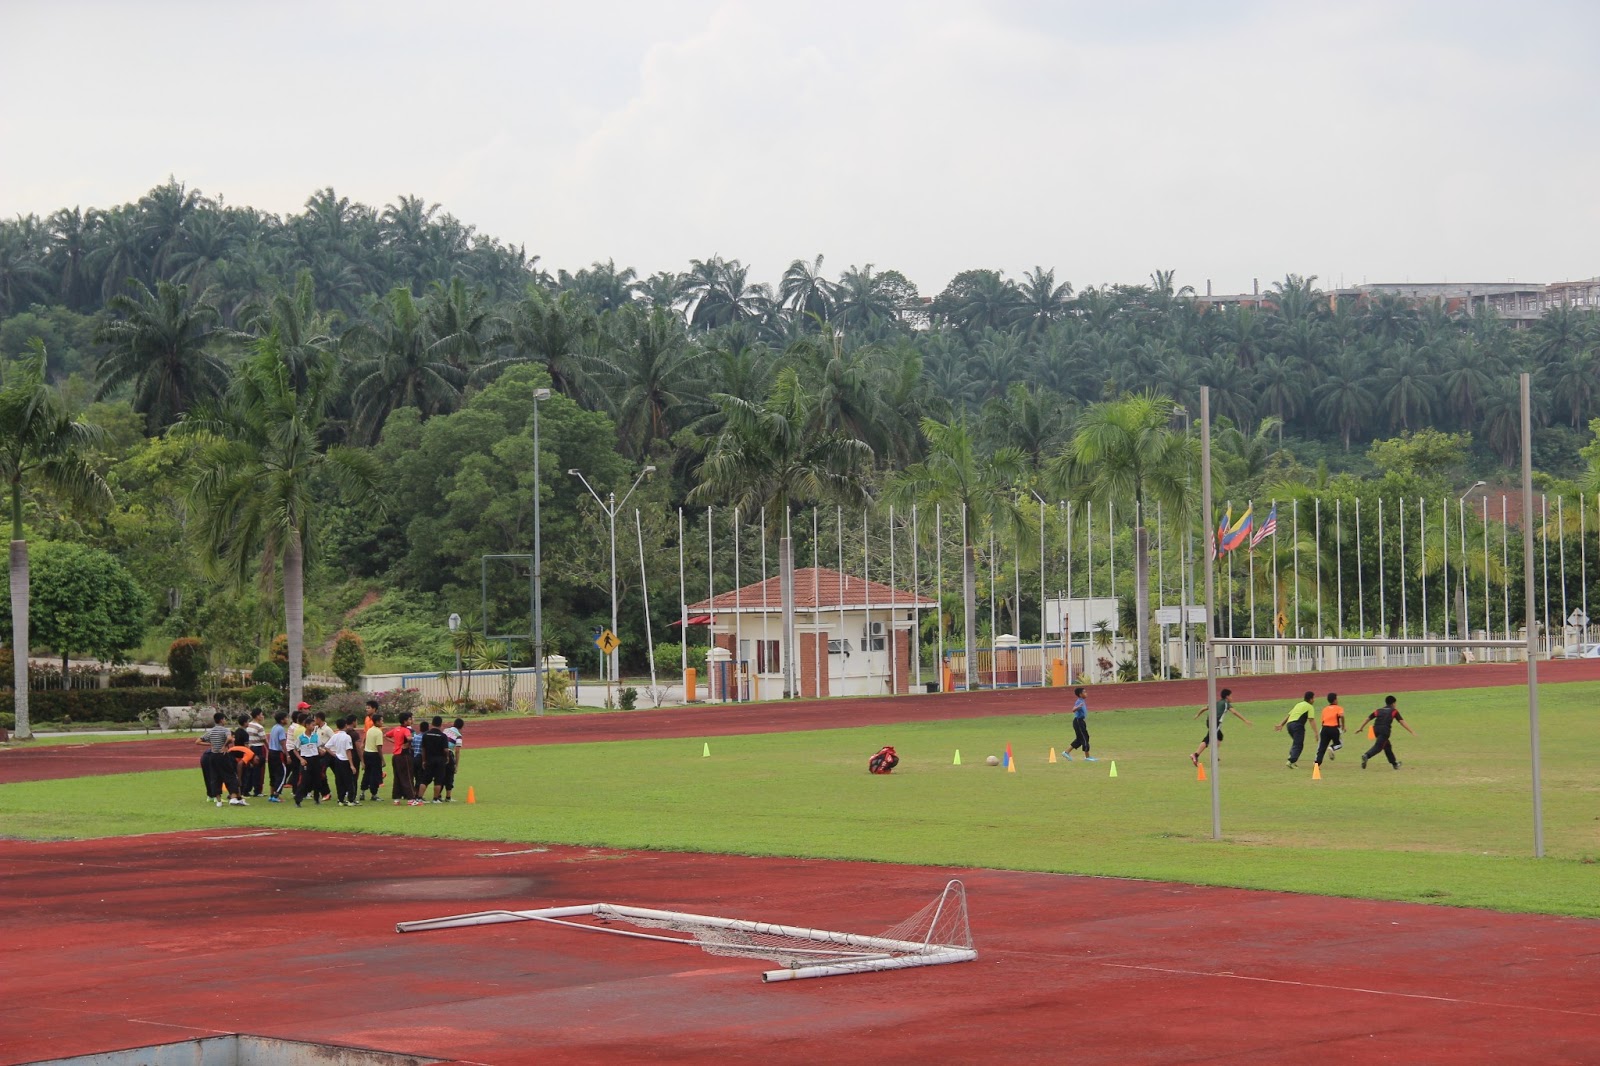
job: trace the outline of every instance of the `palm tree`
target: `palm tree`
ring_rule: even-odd
[[[977,636],[976,613],[976,531],[984,524],[1001,527],[1009,534],[1019,535],[1028,521],[1017,500],[1014,486],[1028,470],[1024,454],[1014,446],[998,449],[986,461],[978,455],[973,436],[964,420],[944,423],[925,417],[920,426],[928,443],[927,458],[903,471],[889,483],[888,499],[903,505],[942,505],[961,516],[964,547],[963,557],[964,637],[968,660],[964,686],[970,691],[974,672]]]
[[[333,367],[316,365],[302,390],[296,388],[273,335],[260,341],[220,402],[187,416],[173,431],[200,439],[191,494],[201,520],[201,534],[208,564],[240,586],[256,575],[267,584],[280,569],[288,641],[289,705],[301,702],[304,637],[304,581],[306,568],[317,560],[317,516],[325,513],[318,496],[329,484],[348,499],[361,498],[381,507],[380,466],[372,452],[354,448],[325,448],[321,440],[326,406],[336,381]]]
[[[823,256],[817,255],[812,263],[799,259],[793,260],[780,281],[778,296],[781,305],[797,316],[812,316],[817,323],[827,322],[833,307],[835,286],[821,274]]]
[[[669,440],[676,428],[685,424],[706,407],[697,370],[703,354],[689,343],[681,318],[671,310],[655,306],[648,311],[631,308],[620,313],[622,347],[618,353],[615,368],[619,395],[616,400],[618,437],[626,449],[637,458],[648,454],[653,444]]]
[[[45,382],[46,355],[43,344],[36,339],[31,344],[32,356],[12,365],[8,378],[0,386],[0,472],[10,488],[12,520],[10,555],[10,588],[13,634],[15,732],[18,739],[30,739],[28,669],[30,592],[28,550],[23,527],[23,498],[29,488],[44,487],[72,501],[90,504],[109,504],[111,494],[105,482],[84,457],[84,450],[101,439],[98,428],[71,419],[59,394]]]
[[[1377,407],[1377,399],[1371,386],[1370,364],[1355,347],[1345,347],[1332,361],[1326,378],[1313,394],[1320,416],[1341,435],[1345,451],[1349,451],[1352,436],[1369,423]]]
[[[1078,419],[1073,440],[1048,472],[1057,490],[1101,503],[1124,502],[1133,504],[1136,573],[1137,677],[1146,678],[1149,662],[1149,537],[1145,522],[1154,502],[1181,521],[1186,521],[1197,462],[1196,441],[1171,427],[1176,407],[1175,401],[1148,392],[1090,406]]]
[[[430,332],[422,306],[405,286],[398,286],[374,306],[375,322],[358,325],[344,335],[340,342],[359,356],[349,367],[355,427],[362,440],[375,443],[389,414],[400,407],[416,407],[424,417],[452,410],[466,376],[448,362],[443,345]]]
[[[129,281],[128,291],[112,298],[107,308],[124,317],[104,323],[96,338],[110,347],[97,369],[99,398],[126,384],[133,385],[133,408],[146,416],[148,429],[157,433],[195,405],[217,397],[225,386],[227,374],[224,364],[207,349],[220,315],[204,292],[191,301],[188,286],[159,281],[154,292],[138,281]]]
[[[599,330],[599,321],[594,311],[581,295],[570,291],[554,296],[537,286],[531,284],[492,337],[491,343],[507,351],[507,356],[483,369],[496,369],[507,363],[532,360],[544,364],[553,388],[572,398],[583,399],[588,391],[591,366],[585,343]]]
[[[780,370],[766,399],[758,403],[721,393],[714,398],[722,410],[724,428],[698,472],[699,482],[688,498],[694,502],[724,501],[749,513],[764,507],[785,519],[792,503],[807,501],[855,504],[865,503],[864,473],[871,463],[871,449],[859,440],[825,425],[816,400],[805,391],[794,368]],[[783,659],[786,697],[794,693],[794,593],[792,540],[785,535],[778,540],[781,598],[786,654]]]
[[[1055,271],[1037,265],[1032,271],[1025,272],[1018,290],[1021,323],[1030,338],[1036,337],[1065,316],[1068,302],[1072,294],[1072,285],[1068,282],[1055,284]]]

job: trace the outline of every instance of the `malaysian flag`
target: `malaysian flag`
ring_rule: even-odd
[[[1276,527],[1276,505],[1274,504],[1271,509],[1268,517],[1251,538],[1249,545],[1253,548],[1266,538],[1275,535]]]

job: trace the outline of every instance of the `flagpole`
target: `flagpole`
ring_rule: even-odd
[[[1377,503],[1378,586],[1380,597],[1378,631],[1381,636],[1389,630],[1386,605],[1385,557],[1384,546],[1383,503],[1382,497],[1378,496]]]
[[[1253,640],[1257,635],[1257,622],[1256,615],[1257,611],[1255,581],[1255,567],[1254,544],[1247,544],[1248,554],[1248,579],[1250,635]],[[1253,500],[1247,506],[1247,515],[1253,508]],[[1252,654],[1256,653],[1254,648]]]
[[[1219,724],[1216,711],[1217,695],[1216,663],[1212,640],[1215,617],[1215,550],[1207,552],[1205,568],[1207,617],[1205,644],[1208,734],[1214,741],[1208,745],[1211,778],[1212,840],[1222,840],[1217,748],[1221,747],[1215,741]],[[1209,524],[1213,515],[1210,419],[1210,386],[1200,388],[1203,512],[1206,517],[1209,535],[1215,538],[1216,534],[1209,531]]]
[[[1406,511],[1405,501],[1402,497],[1397,502],[1396,510],[1398,523],[1397,538],[1400,572],[1400,615],[1402,640],[1409,637],[1409,627],[1407,598],[1404,524]],[[1409,666],[1409,655],[1407,651],[1406,660]]]
[[[1360,508],[1360,497],[1357,496],[1354,503],[1355,544],[1358,611],[1358,637],[1366,638],[1364,619],[1364,585],[1361,555]]]
[[[913,656],[913,687],[917,689],[922,688],[920,664],[920,600],[919,535],[918,512],[917,506],[914,502],[911,509],[911,530],[913,581],[913,624],[911,634],[911,641]]]

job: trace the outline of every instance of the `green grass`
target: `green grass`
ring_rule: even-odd
[[[1239,705],[1256,724],[1231,723],[1223,750],[1223,842],[1211,841],[1210,786],[1196,781],[1187,757],[1204,729],[1189,709],[1130,711],[1091,716],[1098,764],[1046,762],[1048,750],[1071,739],[1067,716],[1019,717],[709,739],[712,758],[701,757],[705,738],[468,750],[455,805],[419,808],[266,805],[221,810],[202,804],[195,770],[0,786],[1,833],[31,838],[88,837],[226,825],[297,826],[474,839],[870,860],[1096,874],[1600,917],[1600,787],[1594,774],[1600,743],[1592,722],[1600,683],[1541,686],[1546,860],[1533,860],[1525,690],[1510,688],[1403,696],[1401,706],[1421,738],[1401,732],[1396,744],[1406,768],[1358,767],[1366,743],[1354,737],[1319,782],[1283,766],[1288,737],[1272,730],[1285,705]],[[866,774],[867,756],[885,741],[896,745],[904,760],[894,776]],[[1009,742],[1019,761],[1016,774],[983,764]],[[1363,697],[1346,703],[1354,722],[1379,701]],[[464,805],[466,784],[477,787],[478,805]],[[965,766],[950,765],[959,747]]]

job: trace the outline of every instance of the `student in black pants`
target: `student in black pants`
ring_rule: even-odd
[[[1287,763],[1288,768],[1293,769],[1304,749],[1307,725],[1315,711],[1313,703],[1314,693],[1308,690],[1300,701],[1286,715],[1285,719],[1276,726],[1275,730],[1287,729],[1291,740]]]
[[[1322,764],[1325,754],[1330,761],[1334,758],[1334,754],[1342,747],[1342,732],[1346,724],[1342,707],[1337,703],[1337,693],[1328,693],[1326,706],[1321,710],[1321,724],[1318,747],[1314,762],[1318,767]]]
[[[1371,712],[1363,725],[1368,721],[1372,721],[1375,743],[1361,758],[1361,767],[1365,769],[1369,760],[1376,757],[1380,752],[1384,754],[1393,768],[1397,770],[1402,765],[1397,759],[1391,743],[1392,725],[1397,722],[1415,737],[1414,732],[1403,719],[1396,705],[1396,697],[1391,695],[1386,697],[1385,706]]]

